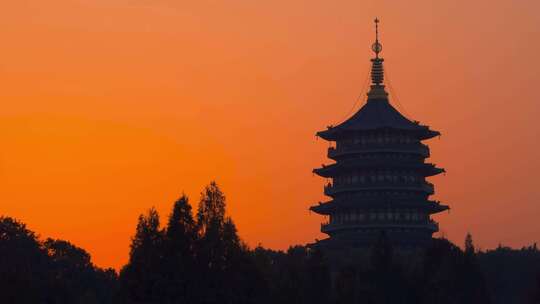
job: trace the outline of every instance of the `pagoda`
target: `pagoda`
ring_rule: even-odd
[[[379,55],[382,50],[378,35],[378,26],[379,20],[375,18],[376,38],[372,46],[375,56],[372,60],[371,84],[366,103],[351,117],[337,126],[329,126],[326,130],[317,132],[317,136],[329,142],[335,142],[328,150],[328,157],[336,162],[313,170],[316,175],[332,180],[324,188],[324,194],[332,200],[310,207],[311,211],[324,216],[327,220],[321,226],[321,231],[330,237],[317,241],[316,245],[333,248],[369,248],[383,233],[395,246],[410,248],[422,247],[428,244],[432,238],[432,234],[438,231],[438,224],[430,216],[450,208],[428,197],[434,193],[434,185],[425,180],[428,177],[443,173],[443,169],[425,161],[430,156],[429,147],[421,142],[440,135],[438,131],[431,130],[428,126],[408,119],[392,106],[385,89],[384,80],[383,59]]]

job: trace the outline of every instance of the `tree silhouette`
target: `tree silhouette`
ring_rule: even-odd
[[[474,247],[472,238],[469,234],[466,238],[466,247],[465,252],[447,240],[445,239],[434,239],[431,247],[427,250],[424,258],[423,275],[422,275],[424,283],[419,285],[425,287],[421,293],[425,303],[490,303],[490,298],[487,289],[485,280],[480,268],[474,252]]]
[[[459,293],[462,303],[491,303],[489,295],[487,291],[487,287],[484,276],[482,272],[476,256],[475,248],[471,234],[467,233],[465,240],[465,248],[461,264],[456,268],[460,271],[459,275],[461,278],[461,289]]]
[[[243,244],[237,234],[237,230],[231,218],[225,217],[226,201],[223,193],[215,182],[211,182],[202,192],[197,214],[197,225],[199,229],[199,236],[197,247],[197,262],[200,267],[199,270],[205,281],[201,294],[203,295],[202,303],[247,303],[253,300],[256,296],[254,289],[259,283],[255,265],[249,256],[247,247]]]
[[[138,221],[135,235],[132,240],[129,261],[127,265],[122,269],[121,276],[121,293],[125,302],[130,303],[158,303],[164,293],[165,285],[165,279],[162,275],[164,266],[162,256],[162,249],[164,234],[160,227],[159,215],[155,209],[151,208],[146,215],[140,215]]]
[[[474,255],[475,253],[475,247],[473,242],[472,235],[469,233],[467,233],[465,238],[464,245],[465,250],[465,254],[470,255]]]
[[[201,195],[197,215],[197,222],[200,232],[203,237],[213,233],[217,233],[222,229],[225,218],[225,210],[226,206],[225,197],[223,193],[214,180],[209,185],[207,185]],[[215,231],[207,231],[212,229]]]
[[[195,243],[197,239],[197,227],[192,212],[192,208],[186,195],[182,195],[174,204],[166,229],[163,247],[164,273],[166,280],[165,294],[162,300],[166,300],[172,303],[193,303],[197,298],[195,291],[197,287],[197,280],[202,278],[197,277],[195,258]]]
[[[85,250],[74,245],[67,241],[61,240],[57,240],[49,238],[43,244],[51,262],[50,271],[54,277],[52,289],[57,291],[54,294],[54,303],[71,303],[75,302],[90,303],[99,303],[110,302],[112,298],[116,279],[116,273],[111,269],[105,270],[97,269],[91,262],[91,257]]]
[[[534,243],[532,246],[527,246],[520,249],[514,249],[500,245],[495,249],[477,253],[477,259],[481,267],[482,272],[486,279],[486,283],[493,302],[497,304],[519,304],[526,303],[531,301],[531,294],[534,289],[535,278],[540,269],[540,253]]]
[[[0,302],[5,303],[41,303],[47,300],[47,291],[50,283],[48,271],[49,263],[46,252],[41,247],[36,235],[31,231],[26,228],[26,225],[14,219],[7,217],[0,217]]]
[[[332,294],[331,290],[332,284],[328,262],[323,253],[319,248],[309,249],[306,266],[307,284],[306,295],[307,303],[320,304],[329,303]]]
[[[535,280],[533,287],[533,291],[531,295],[531,301],[529,301],[533,304],[540,304],[540,271],[538,271],[536,275]]]
[[[115,287],[116,273],[112,270],[103,270],[96,267],[91,263],[89,254],[82,249],[66,241],[49,239],[43,242],[38,239],[34,232],[28,230],[23,223],[8,217],[0,217],[0,303],[111,303]]]

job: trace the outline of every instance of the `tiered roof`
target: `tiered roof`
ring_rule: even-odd
[[[368,131],[386,128],[398,130],[409,131],[416,133],[420,139],[428,139],[440,135],[438,131],[429,130],[429,127],[410,120],[405,117],[400,113],[389,103],[387,98],[383,99],[376,99],[372,100],[368,99],[367,103],[354,115],[342,123],[337,126],[328,127],[328,130],[317,132],[316,135],[326,140],[334,140],[349,132]]]

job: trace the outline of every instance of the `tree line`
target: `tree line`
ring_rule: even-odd
[[[154,208],[139,217],[130,248],[129,261],[118,273],[112,269],[102,269],[92,264],[89,253],[65,240],[40,239],[22,223],[10,217],[0,217],[0,303],[124,303],[128,304],[173,303],[207,304],[280,303],[310,304],[389,303],[497,303],[540,303],[540,253],[535,245],[517,250],[501,246],[493,250],[481,251],[475,249],[472,237],[467,234],[463,250],[446,239],[433,239],[432,244],[419,255],[405,256],[398,254],[383,234],[370,250],[366,258],[351,261],[338,269],[332,266],[324,252],[317,249],[304,246],[292,246],[285,252],[258,247],[251,249],[240,238],[232,218],[226,215],[226,197],[216,183],[212,182],[203,190],[196,211],[192,207],[188,197],[183,195],[175,202],[164,224]]]

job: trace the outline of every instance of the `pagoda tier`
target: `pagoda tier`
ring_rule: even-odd
[[[390,104],[384,84],[383,61],[378,55],[382,48],[377,38],[373,48],[377,56],[372,61],[372,84],[367,96],[367,102],[358,112],[344,122],[336,126],[330,126],[326,130],[318,132],[317,136],[329,141],[335,142],[335,146],[328,149],[328,157],[336,162],[313,170],[315,174],[332,180],[324,188],[324,193],[333,200],[310,207],[313,212],[326,216],[328,221],[321,225],[321,231],[329,235],[328,239],[319,242],[320,245],[333,247],[346,246],[365,247],[371,245],[383,232],[399,245],[414,246],[425,244],[431,240],[432,234],[438,231],[438,224],[429,216],[449,209],[449,207],[428,198],[435,193],[434,185],[426,181],[426,177],[444,173],[443,169],[425,161],[430,155],[429,147],[421,142],[441,134],[405,117]]]
[[[376,174],[375,171],[390,171],[392,170],[396,172],[413,171],[415,175],[426,177],[433,176],[445,172],[443,168],[438,168],[433,164],[406,160],[406,155],[396,154],[396,158],[390,158],[385,155],[379,158],[367,158],[351,159],[324,166],[320,168],[314,169],[313,172],[322,177],[335,177],[342,176],[350,172],[372,172],[370,175]],[[394,175],[397,173],[389,173]],[[361,174],[358,178],[362,178]]]
[[[336,200],[320,203],[316,206],[312,206],[310,210],[318,214],[325,215],[337,214],[341,211],[347,211],[349,214],[351,210],[358,213],[364,210],[379,209],[383,211],[390,210],[389,212],[393,212],[391,208],[408,209],[415,209],[421,212],[424,212],[428,214],[435,214],[449,209],[447,205],[442,205],[439,201],[406,199],[395,199],[392,201],[388,201],[386,204],[377,199],[362,198],[360,205],[358,202],[350,200]]]
[[[357,143],[345,144],[342,141],[340,147],[332,147],[328,148],[328,157],[334,160],[346,159],[355,155],[360,154],[364,155],[368,157],[374,153],[387,153],[390,157],[392,153],[399,153],[402,155],[408,155],[408,157],[413,159],[421,157],[422,158],[426,158],[430,156],[430,152],[427,145],[415,143],[394,143],[390,139],[391,143],[373,143],[367,144],[364,142],[361,144]]]

